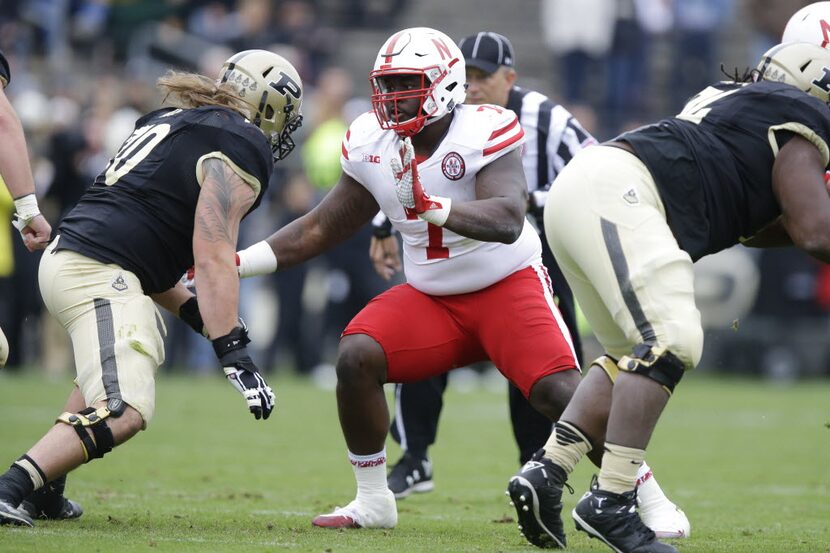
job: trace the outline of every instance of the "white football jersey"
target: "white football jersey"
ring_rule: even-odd
[[[408,282],[417,289],[430,295],[447,295],[465,293],[482,289],[535,262],[541,262],[541,243],[536,233],[526,219],[519,239],[511,244],[478,241],[426,222],[413,213],[407,214],[396,195],[395,182],[389,161],[398,156],[402,141],[392,130],[381,130],[374,114],[370,111],[357,118],[348,129],[342,148],[341,165],[346,173],[364,186],[374,197],[383,212],[402,236],[405,274]],[[450,198],[456,203],[476,200],[475,184],[478,171],[496,159],[521,146],[524,141],[524,133],[514,112],[492,105],[462,105],[455,107],[453,120],[447,133],[429,159],[418,160],[419,177],[426,193]]]

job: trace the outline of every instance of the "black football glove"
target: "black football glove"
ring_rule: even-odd
[[[206,338],[210,339],[208,331],[204,324],[198,305],[198,301],[196,296],[192,296],[179,307],[179,318],[188,325],[196,332]],[[243,319],[239,316],[238,323],[247,333],[247,327]]]
[[[196,332],[207,338],[209,337],[199,310],[198,302],[196,296],[192,296],[179,307],[179,318],[188,325]]]
[[[247,335],[247,329],[243,327],[235,327],[230,333],[212,341],[213,348],[229,381],[242,395],[245,399],[249,409],[256,419],[268,419],[275,405],[275,395],[272,389],[259,373],[257,368],[247,351],[246,346],[250,341]]]

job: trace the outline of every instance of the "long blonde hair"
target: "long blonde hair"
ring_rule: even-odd
[[[192,108],[211,105],[227,107],[240,113],[247,118],[250,118],[251,107],[238,96],[234,88],[227,83],[219,83],[205,76],[193,73],[178,72],[171,70],[157,80],[157,85],[164,94],[164,102],[177,108]]]

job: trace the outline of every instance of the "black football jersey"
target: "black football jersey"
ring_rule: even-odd
[[[691,99],[679,115],[622,135],[615,139],[629,143],[654,177],[666,210],[668,222],[680,246],[695,260],[734,245],[743,238],[749,238],[780,215],[781,211],[772,189],[772,169],[776,154],[794,134],[802,135],[826,153],[830,141],[830,108],[818,99],[792,86],[775,82],[762,81],[754,84],[722,83],[709,87]]]
[[[145,293],[157,293],[171,288],[186,270],[193,265],[192,242],[195,212],[200,190],[197,174],[197,162],[204,157],[220,157],[234,165],[236,171],[245,173],[246,181],[257,180],[261,189],[249,213],[258,206],[274,169],[270,147],[263,133],[234,111],[219,107],[201,107],[193,109],[162,109],[150,113],[136,121],[136,129],[77,204],[63,220],[57,230],[60,237],[57,249],[68,249],[106,263],[114,263],[136,274],[141,282]]]
[[[0,87],[5,87],[9,82],[11,78],[10,73],[10,69],[7,61],[4,56],[2,51],[0,51]]]

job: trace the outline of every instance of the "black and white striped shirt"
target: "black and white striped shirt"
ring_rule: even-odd
[[[525,145],[522,159],[529,193],[531,194],[531,207],[530,212],[536,219],[540,229],[542,213],[548,189],[555,178],[578,151],[597,142],[581,125],[568,110],[538,92],[514,86],[509,93],[507,107],[516,113],[525,132]]]

